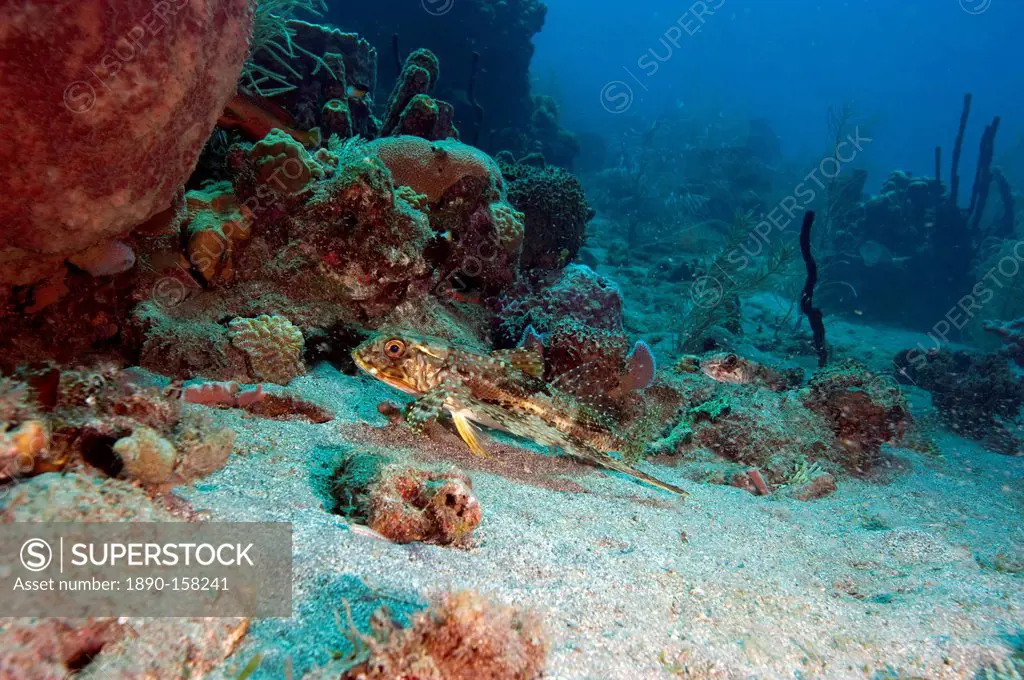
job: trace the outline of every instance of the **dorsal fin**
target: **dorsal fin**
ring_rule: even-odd
[[[504,350],[498,350],[491,353],[492,357],[510,362],[516,368],[526,374],[534,377],[539,378],[543,375],[544,369],[544,362],[542,354],[534,348],[526,347],[519,347],[519,348]]]
[[[625,372],[620,381],[619,390],[623,393],[647,388],[654,382],[656,371],[656,361],[650,347],[644,341],[640,340],[634,346],[625,361]]]
[[[574,420],[591,429],[605,430],[610,432],[616,427],[617,421],[615,411],[612,404],[602,396],[588,395],[576,395],[556,390],[549,390],[552,401],[561,411]]]
[[[555,399],[564,403],[573,401],[592,411],[599,418],[593,423],[607,426],[614,424],[616,410],[611,394],[618,382],[618,377],[610,375],[598,365],[589,363],[574,368],[556,377],[550,384],[549,389]]]
[[[610,374],[600,366],[594,363],[586,363],[558,375],[551,382],[551,386],[558,391],[565,392],[583,398],[598,394],[606,393],[617,385],[617,377]]]

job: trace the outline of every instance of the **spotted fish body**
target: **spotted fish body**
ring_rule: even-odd
[[[798,369],[780,371],[741,357],[733,353],[717,353],[708,355],[699,360],[699,368],[705,375],[719,382],[738,384],[751,384],[766,387],[774,391],[783,391],[800,382],[803,373]]]
[[[353,358],[359,367],[374,377],[417,398],[408,408],[406,418],[417,429],[448,411],[458,431],[473,453],[485,456],[473,423],[505,431],[546,446],[556,446],[577,457],[607,468],[622,472],[660,488],[683,495],[684,491],[639,471],[611,456],[608,452],[625,450],[625,445],[596,411],[572,396],[541,380],[543,361],[535,346],[484,354],[451,345],[443,340],[402,335],[390,335],[368,340],[353,351]]]

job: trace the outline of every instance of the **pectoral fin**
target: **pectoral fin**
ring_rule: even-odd
[[[474,455],[481,457],[489,457],[480,444],[475,427],[462,413],[454,412],[452,416],[454,423],[459,434]]]
[[[445,393],[441,389],[425,394],[409,404],[405,413],[406,422],[416,432],[421,432],[427,423],[438,418],[442,412],[446,397]]]

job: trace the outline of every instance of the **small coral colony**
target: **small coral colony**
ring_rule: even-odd
[[[481,458],[509,445],[576,460],[575,479],[604,474],[621,494],[661,494],[685,513],[686,495],[728,484],[758,495],[814,502],[853,478],[870,479],[887,466],[894,446],[938,453],[935,431],[953,431],[999,453],[1019,456],[1024,327],[1021,289],[1002,290],[975,339],[999,339],[987,354],[942,342],[907,349],[877,366],[828,342],[819,306],[839,316],[850,310],[847,290],[860,289],[857,314],[885,321],[909,309],[932,315],[937,286],[959,298],[959,282],[904,288],[905,299],[872,298],[871,290],[934,275],[952,240],[962,246],[954,274],[962,281],[1010,256],[1015,225],[1012,192],[991,162],[997,121],[987,128],[970,210],[941,179],[939,151],[934,179],[893,172],[877,196],[865,196],[863,175],[842,178],[804,223],[802,258],[796,234],[781,236],[746,269],[715,277],[770,206],[778,173],[772,134],[764,122],[717,130],[735,141],[728,146],[683,142],[693,121],[664,119],[613,155],[604,140],[562,129],[553,99],[529,93],[529,42],[545,17],[540,2],[464,2],[465,22],[502,23],[490,46],[449,65],[444,53],[415,48],[417,23],[387,37],[354,10],[361,33],[340,31],[346,19],[309,0],[173,2],[160,17],[142,0],[120,2],[139,30],[106,19],[102,0],[27,2],[0,9],[5,99],[24,103],[6,114],[25,154],[4,143],[0,245],[0,457],[6,519],[198,519],[170,490],[223,472],[245,448],[220,415],[241,410],[250,424],[270,419],[332,424],[340,405],[302,392],[304,374],[361,376],[358,390],[393,398],[365,417],[414,448],[435,441]],[[540,678],[548,649],[540,624],[528,611],[508,609],[472,592],[452,592],[402,626],[381,613],[370,634],[351,629],[354,648],[344,678]],[[332,475],[330,510],[386,541],[470,547],[487,508],[460,469],[393,461],[369,451],[346,457]],[[905,395],[910,387],[932,392],[942,423],[915,420]],[[775,318],[749,318],[745,301],[768,293],[783,301]],[[93,620],[71,624],[62,635],[117,637]],[[956,183],[968,97],[949,182]],[[70,642],[48,662],[71,664]],[[41,22],[51,30],[45,41],[27,27]],[[835,115],[837,137],[851,121]]]

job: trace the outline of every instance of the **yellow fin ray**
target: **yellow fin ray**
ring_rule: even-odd
[[[453,421],[459,434],[474,455],[481,457],[489,457],[481,445],[477,436],[477,432],[472,423],[463,415],[457,412],[452,414]]]

